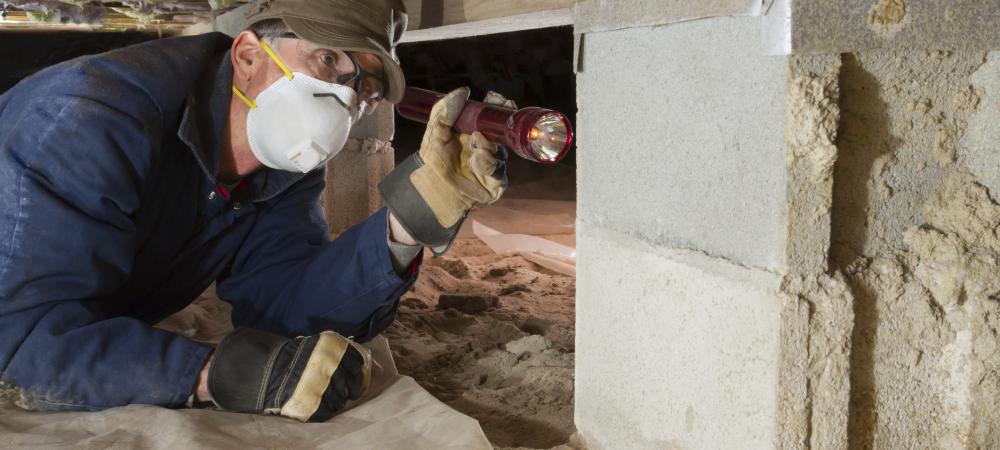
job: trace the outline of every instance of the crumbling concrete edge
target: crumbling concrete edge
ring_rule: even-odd
[[[853,325],[853,297],[843,275],[829,270],[828,259],[830,244],[833,168],[837,156],[836,135],[840,119],[839,100],[839,76],[841,60],[839,55],[793,57],[789,61],[789,83],[786,107],[786,144],[788,232],[786,254],[788,271],[780,288],[783,301],[780,337],[780,371],[778,387],[778,447],[785,449],[847,449],[850,392],[850,354]]]

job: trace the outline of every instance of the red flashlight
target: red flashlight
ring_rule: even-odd
[[[563,158],[569,150],[573,136],[572,127],[567,117],[560,112],[534,107],[525,108],[517,110],[475,101],[468,101],[453,128],[462,133],[469,134],[478,131],[494,142],[505,146],[518,155],[530,161],[545,164],[554,164]],[[403,98],[397,105],[398,113],[405,118],[427,124],[433,105],[446,95],[440,93],[408,86]]]

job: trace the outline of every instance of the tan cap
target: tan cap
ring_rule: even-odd
[[[405,79],[394,50],[407,26],[407,14],[402,0],[258,0],[251,6],[248,20],[249,24],[269,19],[281,19],[291,31],[301,38],[324,47],[350,51],[366,52],[378,55],[382,61],[389,84],[385,97],[388,102],[395,103],[402,99],[405,86]]]

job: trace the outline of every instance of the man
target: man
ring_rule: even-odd
[[[253,6],[249,29],[232,39],[218,33],[155,41],[50,67],[0,95],[0,199],[0,380],[24,407],[48,410],[95,410],[135,403],[172,406],[211,401],[225,410],[277,414],[302,420],[325,420],[363,393],[369,381],[371,363],[360,345],[387,327],[394,318],[400,296],[415,282],[422,246],[445,252],[470,207],[498,199],[506,185],[502,155],[482,135],[458,136],[450,128],[469,91],[457,90],[436,105],[419,153],[391,173],[379,188],[392,212],[383,209],[331,242],[317,200],[323,188],[323,164],[343,146],[350,126],[380,103],[400,100],[405,82],[393,50],[406,25],[405,12],[400,0],[268,0]],[[213,349],[150,326],[187,305],[213,281],[220,297],[232,305],[235,330]]]

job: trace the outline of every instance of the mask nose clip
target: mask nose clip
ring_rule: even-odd
[[[324,98],[331,97],[339,103],[344,109],[348,111],[353,123],[355,123],[359,121],[361,117],[361,113],[363,106],[359,105],[349,106],[347,102],[337,93],[314,93],[312,97],[319,98]]]
[[[337,101],[341,105],[346,109],[350,110],[352,108],[346,104],[337,94],[333,93],[314,93],[313,96],[317,98],[324,98],[331,97]]]

